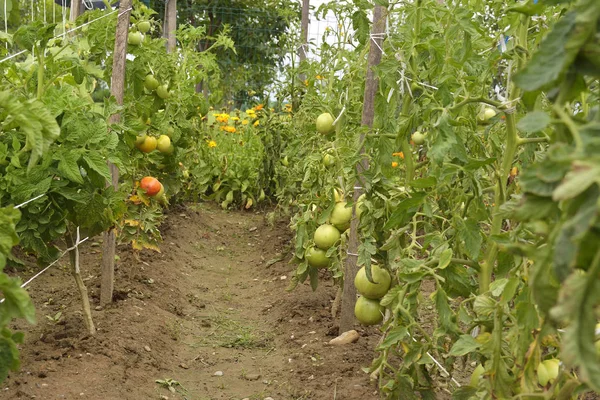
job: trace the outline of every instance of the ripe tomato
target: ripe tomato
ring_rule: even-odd
[[[154,196],[158,194],[163,186],[161,184],[156,178],[148,176],[143,178],[140,182],[140,187],[145,191],[146,195],[150,196]]]
[[[315,245],[319,248],[323,250],[327,250],[337,242],[340,238],[340,233],[334,226],[327,224],[323,224],[317,228],[314,235],[314,239]]]
[[[333,132],[334,128],[333,124],[334,120],[333,116],[329,113],[324,113],[320,115],[319,116],[316,121],[316,127],[318,132],[322,134],[328,134]]]
[[[380,299],[386,294],[390,287],[391,283],[391,277],[387,270],[381,268],[377,265],[373,264],[371,267],[371,272],[373,283],[367,279],[366,271],[364,266],[359,270],[355,277],[354,284],[360,294],[365,297],[371,299]]]
[[[361,324],[366,325],[374,325],[380,323],[383,319],[383,314],[384,308],[380,305],[378,300],[373,300],[362,296],[357,299],[354,312],[357,319]]]

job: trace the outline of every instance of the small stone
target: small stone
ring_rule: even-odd
[[[217,376],[222,376],[225,374],[221,371],[217,371],[212,375]]]
[[[275,400],[271,397],[267,397],[265,398],[263,399],[265,400]]]
[[[103,309],[103,307],[99,305],[100,306],[96,306],[95,309],[97,311],[102,311]]]
[[[283,275],[285,276],[281,276],[280,279],[281,280],[286,280],[287,278],[287,276]]]
[[[187,365],[188,364],[183,363],[179,364],[180,367],[184,369],[189,369],[189,366]]]
[[[161,395],[160,398],[160,400],[169,400],[169,397],[164,395]]]
[[[259,380],[261,376],[260,374],[252,373],[250,374],[248,374],[244,375],[244,378],[249,381],[255,381]]]
[[[255,227],[251,227],[250,229],[249,227],[249,232],[253,232],[257,230],[259,228]]]
[[[148,352],[152,351],[151,350],[151,349],[147,344],[145,347],[144,345],[144,350]]]
[[[154,282],[155,281],[151,278],[150,277],[147,281],[148,284],[153,284]]]
[[[331,345],[342,345],[356,342],[360,337],[360,336],[356,330],[351,330],[343,333],[339,336],[329,341],[330,346]]]

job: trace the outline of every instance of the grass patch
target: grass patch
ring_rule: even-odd
[[[273,335],[260,330],[249,323],[240,321],[234,319],[231,313],[215,311],[213,314],[204,319],[204,324],[207,325],[208,333],[196,336],[201,340],[191,345],[194,347],[219,347],[241,349],[264,349],[272,347]]]

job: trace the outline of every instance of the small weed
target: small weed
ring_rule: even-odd
[[[172,340],[176,341],[180,340],[182,333],[182,324],[180,321],[174,320],[170,322],[165,322],[165,329],[171,338]]]
[[[202,335],[200,341],[192,345],[196,347],[220,347],[242,349],[262,349],[270,347],[272,340],[272,335],[258,330],[249,324],[234,320],[231,316],[221,312],[216,312],[206,319],[210,322],[211,332]]]
[[[62,311],[58,311],[54,316],[48,315],[46,315],[46,318],[55,324],[57,324],[62,318]]]

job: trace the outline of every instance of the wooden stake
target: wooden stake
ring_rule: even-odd
[[[70,10],[70,21],[74,21],[81,15],[83,11],[83,7],[82,0],[73,0],[71,1]]]
[[[356,164],[357,179],[353,193],[353,200],[354,204],[348,244],[348,255],[345,266],[340,326],[339,330],[340,334],[352,329],[354,325],[354,308],[357,294],[353,279],[358,271],[358,226],[359,222],[356,217],[355,206],[359,196],[363,193],[362,175],[369,167],[368,159],[364,155],[364,144],[360,150],[361,160]],[[383,34],[385,33],[387,8],[379,5],[374,7],[373,22],[371,33],[371,40],[368,58],[367,71],[361,125],[371,128],[373,124],[374,116],[375,97],[378,87],[378,80],[372,67],[379,65],[382,56]],[[364,142],[365,134],[361,134],[360,143]]]
[[[301,28],[301,45],[298,49],[298,55],[300,64],[306,60],[308,39],[309,16],[309,12],[310,0],[302,0]],[[301,83],[307,78],[303,73],[300,77]]]
[[[78,246],[75,246],[70,232],[67,232],[66,237],[66,242],[69,248],[73,248],[69,251],[69,255],[72,269],[72,274],[74,277],[81,297],[83,314],[84,314],[84,321],[90,335],[94,335],[96,332],[91,313],[91,309],[87,289],[81,276],[79,262],[79,251]],[[79,245],[80,238],[79,236],[79,232],[77,232],[77,245]]]
[[[171,53],[175,50],[176,46],[176,38],[175,34],[177,27],[177,0],[167,0],[167,5],[165,11],[164,34],[167,39],[167,52]]]
[[[123,104],[125,84],[125,72],[127,49],[127,41],[131,9],[131,0],[121,0],[119,10],[115,39],[115,45],[113,57],[113,69],[111,81],[111,95],[113,95],[119,105]],[[102,268],[101,285],[101,305],[103,306],[112,302],[114,287],[114,269],[116,241],[115,230],[112,228],[103,234]],[[111,182],[107,183],[108,186],[112,185],[116,191],[118,187],[119,175],[118,167],[108,161],[108,165],[111,172]],[[121,118],[119,113],[109,116],[108,122],[109,126],[119,122]]]

